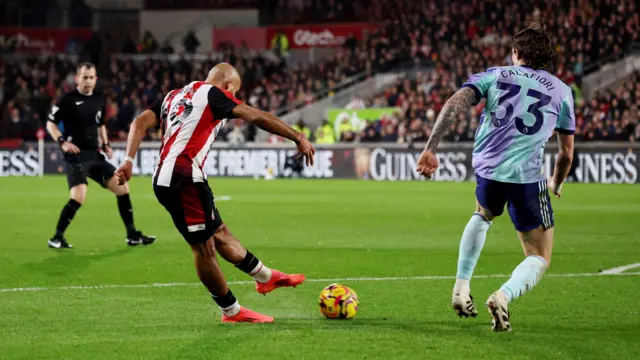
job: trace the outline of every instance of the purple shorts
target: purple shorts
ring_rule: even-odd
[[[476,191],[476,197],[481,206],[491,211],[494,216],[498,216],[502,214],[504,210],[505,204],[507,204],[510,217],[517,231],[526,232],[536,229],[541,225],[547,230],[553,228],[554,224],[554,217],[547,186],[547,181],[545,180],[533,183],[522,184],[514,183],[507,183],[483,178],[476,175],[477,182]]]

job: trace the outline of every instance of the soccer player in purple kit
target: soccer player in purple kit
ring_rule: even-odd
[[[446,103],[439,115],[425,149],[418,162],[417,171],[429,178],[439,166],[434,151],[446,131],[458,113],[486,98],[486,106],[482,113],[475,140],[472,163],[476,174],[476,210],[464,229],[460,245],[457,272],[452,298],[452,305],[458,316],[477,316],[477,311],[470,293],[470,281],[493,219],[501,215],[506,204],[524,251],[525,258],[514,270],[510,279],[488,298],[486,306],[493,319],[491,328],[495,331],[511,331],[509,303],[535,286],[549,266],[552,252],[554,219],[548,189],[558,198],[572,162],[575,122],[573,96],[570,88],[552,74],[555,53],[539,19],[533,19],[529,27],[515,34],[512,45],[512,66],[490,68],[485,72],[473,75]],[[548,183],[543,170],[544,145],[556,130],[560,149],[553,174]]]

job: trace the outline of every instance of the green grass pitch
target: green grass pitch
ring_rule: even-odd
[[[247,276],[224,262],[223,269],[234,291],[242,305],[277,317],[274,325],[220,324],[220,312],[197,281],[189,250],[154,197],[149,178],[135,178],[131,185],[136,223],[143,231],[159,236],[153,246],[128,248],[114,197],[92,182],[87,199],[66,235],[75,248],[65,252],[46,248],[46,244],[68,195],[64,177],[0,178],[0,359],[455,359],[637,359],[640,353],[640,276],[631,269],[626,275],[600,276],[597,271],[640,262],[640,186],[566,184],[564,198],[553,201],[556,220],[556,239],[550,274],[534,290],[511,305],[513,333],[497,334],[490,332],[490,318],[482,306],[486,297],[507,279],[488,275],[508,275],[522,259],[521,248],[508,217],[497,219],[491,229],[475,275],[485,275],[472,281],[472,292],[481,311],[477,319],[458,319],[449,307],[460,235],[474,207],[474,185],[467,183],[392,182],[288,180],[210,179],[215,195],[232,197],[217,204],[233,233],[268,266],[287,272],[303,272],[311,280],[296,289],[280,289],[267,296],[258,295]],[[350,279],[341,282],[356,289],[361,301],[359,315],[352,321],[323,320],[316,305],[319,291],[335,279]],[[173,286],[149,286],[157,282]]]

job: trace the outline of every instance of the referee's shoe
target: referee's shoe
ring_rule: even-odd
[[[66,239],[63,237],[53,237],[55,238],[51,238],[48,242],[48,247],[50,248],[63,249],[72,248],[72,245],[68,243]]]
[[[126,241],[129,246],[145,245],[149,245],[153,243],[156,239],[156,237],[154,236],[149,236],[142,234],[143,233],[139,231],[135,231],[127,237]]]
[[[143,234],[139,231],[134,232],[134,233],[127,237],[126,241],[129,246],[146,245],[150,245],[156,240],[156,236],[148,236]],[[67,240],[63,237],[56,237],[49,239],[48,244],[50,248],[60,249],[64,249],[73,248],[73,246],[67,242]]]

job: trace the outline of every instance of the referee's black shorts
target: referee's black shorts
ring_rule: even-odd
[[[170,214],[176,227],[189,244],[200,244],[206,242],[222,224],[222,220],[214,201],[213,194],[207,182],[193,182],[189,179],[173,180],[170,187],[154,185],[154,192],[158,200]]]
[[[79,154],[64,153],[64,159],[68,185],[70,189],[81,184],[88,184],[87,177],[92,179],[105,188],[107,181],[113,177],[116,169],[105,158],[99,151],[82,150]]]

